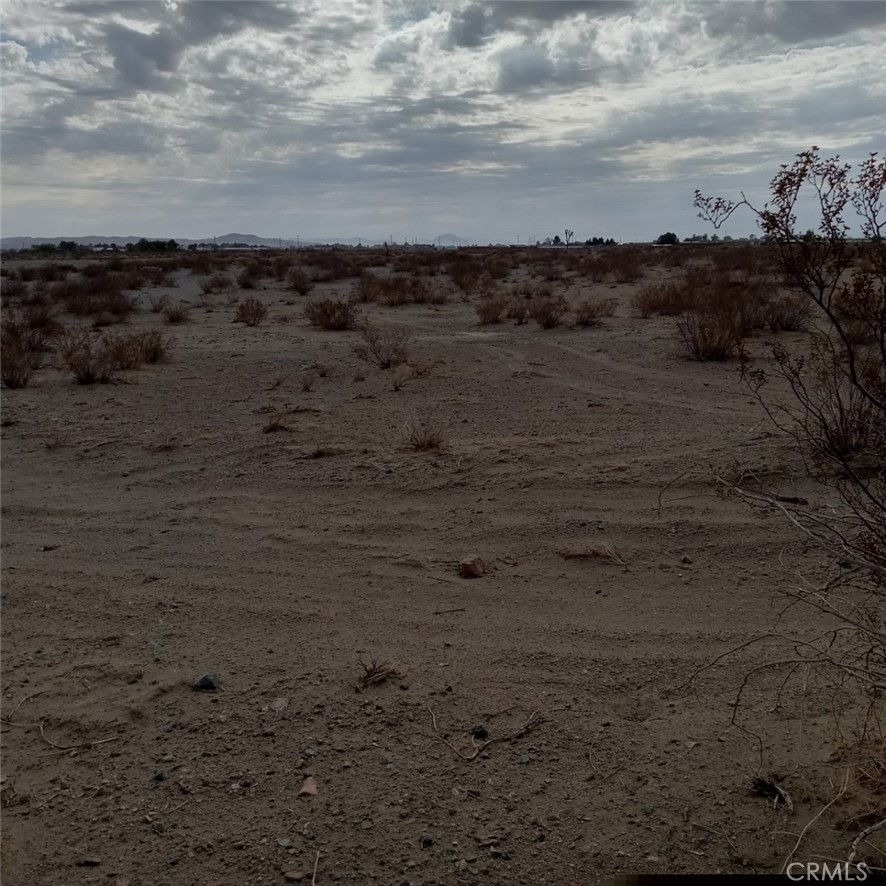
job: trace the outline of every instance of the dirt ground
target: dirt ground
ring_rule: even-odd
[[[820,569],[819,558],[778,518],[717,497],[712,473],[752,470],[780,495],[814,495],[789,448],[741,383],[737,363],[693,363],[677,356],[672,319],[631,317],[633,285],[587,284],[582,289],[617,299],[616,313],[599,328],[541,330],[536,323],[478,326],[474,305],[453,295],[445,305],[362,306],[373,323],[410,328],[412,361],[431,368],[394,391],[389,374],[357,359],[354,332],[317,331],[302,316],[305,300],[265,283],[269,320],[255,329],[236,324],[223,294],[204,301],[187,325],[165,327],[160,315],[142,311],[128,326],[168,330],[173,338],[169,362],[125,374],[125,384],[76,386],[67,373],[49,367],[3,398],[3,863],[5,884],[392,884],[594,884],[618,873],[779,872],[803,828],[840,789],[832,699],[823,689],[791,683],[775,705],[783,672],[756,675],[732,726],[733,701],[745,673],[774,651],[753,648],[689,679],[709,661],[771,625],[781,607],[778,588]],[[856,831],[843,827],[869,800],[850,790],[808,831],[794,857],[844,859]],[[404,444],[403,424],[416,417],[444,436],[440,450],[416,451]],[[793,798],[793,814],[750,790],[756,774],[777,779]],[[396,670],[386,682],[358,691],[354,684],[374,660]],[[198,303],[195,278],[182,270],[170,295]],[[460,578],[458,563],[478,555],[488,568],[480,578]],[[623,564],[581,555],[603,544],[617,551]],[[219,691],[195,692],[194,679],[217,671]],[[283,430],[262,433],[270,415],[283,412]],[[346,284],[326,283],[314,292],[348,292]],[[299,382],[305,370],[318,375],[310,392]]]

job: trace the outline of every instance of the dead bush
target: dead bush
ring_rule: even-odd
[[[186,323],[190,321],[190,307],[182,302],[174,305],[168,305],[163,311],[164,320],[167,324],[176,325]]]
[[[57,337],[58,354],[63,367],[71,371],[77,383],[83,385],[98,383],[110,383],[117,378],[118,365],[106,345],[105,339],[101,336],[95,336],[87,329],[79,328],[67,330]]]
[[[443,434],[436,427],[416,416],[410,416],[403,425],[402,432],[406,444],[417,451],[438,450],[444,442]]]
[[[575,324],[583,328],[601,326],[603,316],[612,316],[614,308],[614,300],[594,298],[581,301],[574,309]]]
[[[517,298],[512,298],[508,303],[506,314],[507,319],[513,319],[516,325],[522,325],[527,322],[529,315],[529,303],[525,300]]]
[[[170,300],[168,294],[156,294],[148,296],[148,300],[149,308],[152,313],[161,313],[168,305]]]
[[[392,388],[395,391],[399,391],[405,383],[407,381],[415,375],[413,368],[407,364],[401,364],[392,370],[391,376]]]
[[[544,329],[552,329],[559,325],[568,312],[569,308],[568,301],[561,295],[548,298],[533,300],[530,305],[530,316]]]
[[[675,334],[682,347],[684,355],[691,359],[699,361],[723,361],[739,355],[742,342],[739,320],[734,312],[727,310],[690,310],[684,316],[675,318]]]
[[[237,306],[234,322],[241,322],[250,327],[255,327],[261,324],[268,314],[266,306],[256,299],[246,299]]]
[[[353,328],[359,318],[359,309],[356,302],[348,298],[335,299],[334,298],[312,300],[305,306],[304,313],[311,325],[327,330],[344,330]]]
[[[306,270],[300,265],[293,265],[286,270],[285,283],[286,289],[296,292],[300,295],[305,296],[309,294],[315,286]]]
[[[812,312],[813,306],[809,299],[792,295],[781,295],[767,303],[762,310],[761,320],[774,333],[785,331],[799,331],[807,328],[812,320]]]
[[[353,351],[360,359],[374,364],[383,370],[405,363],[408,359],[408,352],[410,341],[410,334],[407,329],[400,327],[379,328],[367,322],[360,326],[359,330],[360,340],[353,345]]]
[[[0,380],[6,388],[17,389],[26,387],[38,365],[36,354],[28,345],[27,341],[18,334],[19,330],[4,324],[0,338]]]
[[[508,308],[508,303],[506,299],[500,296],[493,296],[488,298],[482,298],[475,308],[480,325],[497,324],[501,322],[504,315]]]
[[[231,278],[227,275],[219,272],[204,278],[199,282],[199,287],[202,293],[207,295],[223,291],[229,288],[233,285]]]
[[[352,293],[354,300],[363,303],[368,303],[374,300],[377,282],[377,278],[366,270],[362,270],[358,278],[352,284]]]

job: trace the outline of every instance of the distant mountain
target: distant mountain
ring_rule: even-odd
[[[219,236],[211,236],[199,239],[173,237],[182,247],[197,243],[215,243],[219,245],[242,244],[254,247],[262,246],[272,248],[319,245],[372,246],[381,246],[388,240],[366,237],[304,239],[296,237],[288,238],[268,238],[250,234],[230,233]],[[171,239],[153,237],[106,235],[89,235],[85,236],[36,237],[3,237],[0,241],[0,249],[25,249],[44,244],[57,244],[61,241],[69,241],[85,246],[107,244],[123,247],[130,243],[135,243],[142,239]],[[443,247],[465,246],[469,241],[452,234],[442,234],[429,243]]]

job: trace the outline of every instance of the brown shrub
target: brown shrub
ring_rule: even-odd
[[[267,316],[267,307],[256,299],[246,299],[237,306],[234,322],[241,322],[250,327],[254,327],[260,325]]]
[[[736,356],[740,353],[742,338],[739,317],[735,312],[727,309],[719,310],[690,310],[685,315],[675,319],[675,333],[686,357],[699,361],[722,361]]]
[[[86,328],[68,329],[57,338],[59,358],[63,366],[71,371],[77,383],[83,385],[98,383],[109,383],[115,380],[118,369],[118,364],[107,346],[106,340],[100,336],[94,337]]]
[[[602,326],[602,318],[606,316],[612,316],[615,303],[613,299],[585,299],[576,306],[574,310],[576,325],[584,328]]]
[[[500,296],[493,296],[488,298],[484,298],[474,307],[481,325],[500,323],[504,314],[508,308],[508,301],[504,298]]]
[[[36,354],[29,346],[27,340],[19,334],[24,327],[11,327],[6,322],[0,334],[0,380],[6,388],[14,389],[26,387],[38,365]]]
[[[325,299],[319,299],[309,302],[304,309],[305,316],[312,325],[327,330],[343,330],[353,328],[359,318],[359,309],[356,302],[348,298],[336,299],[329,298]]]
[[[440,430],[415,416],[410,416],[403,425],[402,433],[406,443],[417,451],[434,450],[439,449],[445,441]]]
[[[285,285],[286,289],[296,292],[301,295],[306,296],[313,290],[314,284],[307,272],[301,265],[294,265],[289,267],[285,274]]]
[[[524,299],[514,297],[508,303],[506,314],[506,318],[515,320],[515,325],[523,325],[527,320],[529,316],[530,308],[529,302]]]
[[[559,325],[569,310],[568,301],[561,295],[533,300],[530,304],[529,314],[544,329],[550,329]]]
[[[799,331],[807,328],[812,320],[812,304],[808,298],[791,295],[781,295],[767,303],[762,311],[761,321],[774,333],[785,331]]]
[[[206,277],[199,282],[199,289],[205,294],[211,294],[225,290],[231,287],[233,283],[231,279],[228,275],[221,273],[215,273],[210,276]]]
[[[408,360],[408,349],[410,341],[410,334],[407,329],[398,327],[380,328],[367,323],[362,324],[359,330],[360,340],[352,346],[353,351],[360,359],[374,364],[383,370],[400,365]]]
[[[173,325],[182,324],[190,321],[190,307],[182,302],[175,305],[168,305],[163,311],[164,319],[167,324]]]

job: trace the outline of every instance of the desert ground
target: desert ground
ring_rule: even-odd
[[[842,860],[877,799],[856,778],[838,798],[854,722],[825,684],[777,669],[753,673],[736,708],[736,695],[751,669],[791,651],[753,644],[707,668],[717,657],[786,619],[799,631],[811,616],[786,606],[779,589],[822,573],[822,558],[779,516],[718,494],[715,477],[747,477],[779,496],[816,496],[797,454],[741,380],[739,359],[700,363],[682,354],[672,316],[637,316],[636,295],[644,288],[711,265],[718,249],[753,257],[753,246],[630,248],[620,266],[607,269],[603,250],[459,250],[425,259],[375,250],[285,253],[272,260],[299,266],[314,286],[303,296],[272,273],[271,259],[244,255],[127,258],[115,266],[156,275],[129,292],[140,310],[101,321],[96,337],[156,330],[168,339],[167,359],[120,373],[108,384],[77,384],[50,347],[27,386],[3,391],[2,509],[3,872],[5,884],[392,884],[594,884],[620,873],[778,872],[789,859]],[[357,322],[408,334],[407,368],[382,369],[359,356],[360,329],[326,330],[309,324],[304,306],[323,298],[348,298],[362,289]],[[573,306],[589,297],[602,309],[586,329],[570,318],[546,330],[533,319],[480,323],[477,306],[493,298],[531,302],[560,294]],[[260,301],[268,314],[256,327],[232,322],[244,299]],[[793,810],[752,790],[757,776],[789,793]],[[745,338],[748,360],[765,363],[768,330]],[[89,329],[93,318],[61,307],[53,322]],[[168,323],[161,307],[189,305],[188,322]],[[218,675],[216,691],[196,691],[193,682],[210,671]],[[68,281],[108,257],[72,261]],[[7,261],[12,278],[47,259]],[[807,332],[778,332],[789,347],[803,348]],[[476,557],[484,574],[464,578],[459,563]],[[856,856],[881,863],[876,836]],[[238,283],[244,266],[259,261],[248,290]],[[398,287],[421,297],[393,305]],[[55,280],[39,296],[52,303]]]

